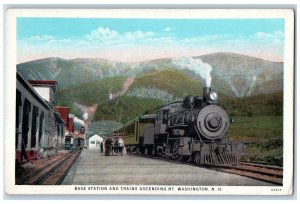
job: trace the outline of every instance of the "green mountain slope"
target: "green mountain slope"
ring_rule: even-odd
[[[126,77],[111,77],[113,78],[108,78],[100,80],[97,80],[86,83],[82,83],[61,89],[60,88],[58,99],[58,103],[61,104],[70,104],[74,101],[78,102],[84,105],[90,106],[96,103],[100,104],[108,100],[109,100],[109,92],[115,92],[121,89],[123,84],[126,79]]]
[[[58,58],[51,58],[36,60],[16,65],[26,79],[34,79],[57,80],[60,88],[63,88],[82,83],[87,83],[96,80],[113,77],[127,76],[136,77],[142,75],[165,69],[172,69],[184,72],[188,76],[199,81],[204,84],[206,80],[196,74],[181,63],[174,63],[175,61],[180,62],[183,58],[176,58],[162,59],[131,63],[112,62],[112,61],[101,59],[77,59],[69,60]],[[283,63],[264,60],[249,56],[232,53],[215,53],[191,58],[193,59],[200,59],[204,62],[209,64],[212,68],[211,77],[212,75],[212,86],[217,89],[226,94],[235,97],[241,97],[269,93],[273,93],[283,89]]]
[[[170,102],[174,100],[182,100],[187,95],[197,95],[201,94],[202,87],[199,82],[188,77],[183,73],[175,70],[160,70],[162,71],[157,71],[136,77],[126,93],[112,100],[109,99],[109,93],[113,94],[120,91],[127,77],[113,77],[87,83],[76,85],[66,88],[60,90],[57,104],[72,107],[71,110],[78,112],[74,106],[73,101],[88,106],[99,104],[95,116],[94,121],[101,120],[110,120],[114,119],[118,121],[125,122],[141,114],[148,113],[157,107],[167,102]],[[136,96],[132,93],[137,90],[142,88],[147,94],[151,89],[153,93],[150,97],[148,94]],[[162,91],[166,92],[172,98],[162,98],[158,96]]]
[[[150,73],[142,75],[136,78],[134,82],[131,86],[129,90],[129,93],[131,89],[132,90],[143,87],[146,88],[154,88],[159,90],[163,90],[167,92],[176,98],[180,98],[181,101],[183,97],[187,95],[197,95],[202,94],[202,88],[203,86],[201,82],[187,76],[184,72],[168,69],[161,69],[163,70],[154,71]]]

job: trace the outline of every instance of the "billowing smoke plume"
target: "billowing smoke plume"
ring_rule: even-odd
[[[172,63],[177,66],[183,69],[186,68],[187,68],[192,71],[193,71],[197,74],[199,74],[202,78],[206,80],[206,86],[209,87],[211,86],[211,76],[210,74],[212,70],[212,66],[207,63],[202,62],[202,60],[200,59],[195,59],[191,57],[183,57],[181,58],[177,58],[172,60]]]
[[[80,109],[83,115],[82,116],[85,121],[90,121],[88,122],[92,121],[92,120],[97,109],[98,104],[94,104],[93,106],[86,106],[74,101],[73,104],[76,107]]]
[[[83,115],[83,119],[86,120],[88,119],[88,113],[84,113]]]
[[[84,125],[84,121],[76,117],[74,119],[74,123],[82,125]]]

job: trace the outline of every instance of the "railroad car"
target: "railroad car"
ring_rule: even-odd
[[[65,138],[65,150],[72,150],[73,148],[73,137],[70,133],[70,135],[66,135]]]
[[[144,130],[147,125],[151,124],[154,122],[156,115],[154,114],[150,114],[148,115],[143,115],[135,118],[127,123],[123,126],[113,132],[113,135],[122,135],[124,139],[127,151],[131,152],[136,151],[138,152],[143,149],[142,146],[143,146],[144,136]]]
[[[236,165],[243,152],[244,147],[242,143],[235,143],[229,140],[228,135],[228,130],[230,123],[230,119],[226,111],[222,108],[218,102],[218,96],[215,90],[208,87],[203,87],[203,96],[186,96],[182,102],[174,102],[155,109],[155,114],[145,116],[141,116],[129,122],[114,132],[124,134],[125,139],[125,143],[129,151],[133,151],[142,154],[157,156],[179,160],[193,161],[198,165],[223,165],[227,166]]]

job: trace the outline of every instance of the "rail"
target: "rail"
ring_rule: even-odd
[[[44,166],[37,170],[28,174],[21,178],[16,181],[17,186],[18,185],[57,185],[61,184],[64,178],[73,164],[81,153],[81,149],[77,150],[75,150],[71,152],[62,158],[56,159],[53,163],[44,165]]]
[[[190,166],[201,167],[218,171],[228,173],[244,176],[255,179],[271,183],[278,185],[282,185],[283,179],[283,168],[278,166],[271,165],[267,165],[252,163],[243,162],[239,162],[237,166],[220,166],[206,165],[202,165],[200,166],[190,162],[186,161],[181,161],[171,160],[166,158],[160,157],[154,157],[149,155],[139,154],[130,154],[132,155],[141,156],[154,159],[165,160],[169,162],[173,162],[190,165]]]
[[[257,164],[253,163],[239,162],[237,166],[227,167],[217,167],[213,169],[215,169],[223,172],[235,174],[252,178],[272,183],[279,185],[283,185],[283,171],[282,167],[267,165]]]

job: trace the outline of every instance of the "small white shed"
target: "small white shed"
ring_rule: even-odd
[[[96,134],[92,136],[88,139],[88,149],[91,150],[98,150],[98,151],[100,150],[100,146],[103,141],[103,138],[100,136]]]

